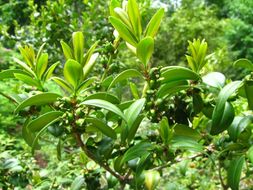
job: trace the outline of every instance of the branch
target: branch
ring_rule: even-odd
[[[81,138],[81,135],[78,133],[76,132],[74,133],[78,144],[88,157],[94,161],[103,168],[110,173],[115,177],[121,181],[122,182],[126,181],[126,178],[125,177],[120,175],[114,171],[109,167],[110,166],[104,163],[105,162],[98,161],[95,157],[92,152],[91,153],[83,142]]]

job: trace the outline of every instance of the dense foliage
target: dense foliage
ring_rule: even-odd
[[[16,1],[11,0],[6,3],[0,1],[1,55],[0,68],[1,105],[0,118],[0,189],[185,189],[252,189],[253,139],[252,131],[253,87],[251,54],[251,9],[253,5],[250,1],[229,0],[217,1],[213,0],[169,1],[130,0],[126,1],[113,0],[109,2],[100,0]]]

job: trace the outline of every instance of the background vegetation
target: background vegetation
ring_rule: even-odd
[[[18,45],[31,44],[37,52],[42,43],[46,43],[44,48],[49,55],[50,65],[58,61],[63,63],[64,59],[61,48],[60,41],[71,42],[71,34],[76,31],[82,31],[85,37],[84,47],[87,51],[95,41],[99,40],[98,49],[100,56],[97,61],[97,65],[93,72],[101,74],[106,67],[109,74],[115,74],[128,68],[137,68],[136,58],[132,56],[132,52],[122,43],[118,48],[119,53],[110,65],[106,65],[111,55],[110,51],[114,40],[113,33],[114,29],[108,20],[109,14],[109,1],[99,0],[5,0],[0,0],[0,71],[10,68],[16,68],[12,57],[22,58],[18,50]],[[200,38],[208,42],[208,63],[203,72],[220,70],[228,79],[242,79],[248,72],[244,69],[234,69],[231,63],[240,58],[246,58],[253,61],[253,1],[249,0],[145,0],[139,0],[140,8],[143,19],[143,24],[149,20],[159,7],[164,7],[166,11],[155,42],[155,50],[152,60],[153,64],[157,66],[181,65],[186,67],[187,63],[185,55],[188,51],[188,41]],[[19,94],[30,91],[30,87],[16,80],[1,80],[0,85],[0,189],[75,189],[74,185],[81,181],[79,188],[93,189],[99,186],[100,189],[106,189],[116,183],[113,176],[98,177],[102,170],[92,161],[87,162],[87,157],[78,149],[66,145],[59,162],[57,157],[56,142],[52,135],[44,139],[42,148],[32,157],[30,149],[21,136],[22,125],[25,118],[12,114],[15,107],[3,94]],[[219,173],[212,165],[207,164],[206,158],[197,157],[190,159],[185,159],[162,171],[164,176],[159,182],[156,189],[222,189]],[[240,189],[251,189],[253,185],[252,179],[248,178],[242,181]],[[235,110],[246,110],[247,104],[243,100],[235,106]],[[225,136],[221,135],[214,139],[214,144],[224,140]],[[206,120],[200,117],[194,121],[205,125]],[[57,89],[54,83],[48,83],[48,89]],[[60,73],[64,65],[60,64],[55,73]],[[185,94],[181,94],[181,98],[188,102]],[[85,176],[85,181],[80,180],[80,176]],[[180,102],[184,110],[184,102]],[[250,165],[248,172],[252,172]],[[190,156],[186,152],[185,157]],[[222,175],[226,175],[223,170]]]

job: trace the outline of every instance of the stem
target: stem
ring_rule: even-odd
[[[1,95],[11,101],[16,104],[18,104],[18,102],[13,98],[7,95],[0,91],[0,95]]]
[[[97,160],[95,156],[91,153],[83,142],[81,138],[81,135],[79,133],[75,132],[74,134],[76,138],[78,144],[88,157],[94,161],[111,174],[122,182],[122,181],[124,182],[126,180],[125,177],[120,175],[111,169],[108,165],[103,162]]]
[[[221,172],[221,164],[219,161],[219,165],[217,166],[219,166],[218,170],[219,174],[219,178],[223,189],[226,190],[227,190],[227,186],[225,184],[221,174],[222,170]]]

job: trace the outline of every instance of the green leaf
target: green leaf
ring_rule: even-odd
[[[99,53],[94,53],[96,54],[92,54],[88,62],[84,65],[83,70],[83,78],[85,79],[90,73],[96,62],[96,60],[99,55]]]
[[[136,1],[137,0],[128,0],[127,9],[128,15],[132,26],[134,30],[135,34],[138,38],[138,40],[141,36],[142,32],[141,20],[141,16],[139,10],[138,5]]]
[[[73,92],[72,87],[64,80],[58,77],[52,77],[51,79],[55,82],[65,90],[71,93]]]
[[[27,119],[26,120],[22,128],[22,136],[23,138],[29,146],[32,146],[33,141],[35,137],[33,133],[31,133],[31,131],[27,128],[29,127],[27,127],[30,120],[29,118]]]
[[[59,111],[50,111],[52,112],[48,112],[31,121],[27,126],[27,127],[31,132],[35,132],[39,131],[46,125],[60,116],[63,115],[63,112]]]
[[[81,64],[83,63],[83,59],[84,45],[84,37],[82,32],[74,32],[72,35],[73,46],[74,50],[74,54],[75,60],[79,62]]]
[[[98,99],[90,99],[92,100],[87,100],[81,103],[81,105],[84,105],[93,106],[105,109],[110,111],[116,114],[126,121],[127,121],[126,117],[125,116],[119,108],[113,104],[107,101]]]
[[[130,28],[132,28],[132,26],[129,20],[129,18],[127,14],[122,8],[118,7],[117,6],[114,10],[115,14],[115,17],[119,18],[120,20]]]
[[[148,24],[144,33],[145,33],[145,37],[146,36],[154,37],[156,34],[159,28],[161,22],[164,15],[164,9],[162,8],[160,9],[159,9],[151,19]]]
[[[240,157],[235,159],[231,161],[230,165],[227,172],[228,172],[228,178],[227,183],[228,181],[228,186],[233,190],[239,190],[239,184],[241,176],[243,166],[245,161],[245,157],[243,156]]]
[[[136,175],[139,176],[140,176],[143,171],[147,165],[149,159],[147,158],[149,158],[151,154],[150,153],[146,153],[142,156],[141,157],[136,168]]]
[[[14,74],[16,74],[16,73],[29,75],[28,73],[19,69],[7,69],[9,70],[4,70],[0,72],[0,80],[12,78],[15,78]]]
[[[36,59],[36,61],[37,63],[42,53],[42,51],[46,43],[43,43],[40,47],[37,54]]]
[[[231,123],[232,123],[233,119],[234,111],[232,105],[227,103],[228,98],[239,88],[242,83],[241,81],[235,81],[226,85],[220,92],[217,99],[217,102],[212,115],[212,121],[211,134],[215,135],[220,133],[228,128]],[[232,121],[231,120],[232,117]]]
[[[23,109],[23,108],[34,105],[43,105],[52,103],[56,101],[58,99],[56,98],[62,97],[58,94],[52,93],[47,92],[45,93],[38,94],[28,98],[19,104],[15,110],[14,113],[16,113]]]
[[[130,88],[132,95],[134,98],[135,99],[140,99],[139,93],[138,92],[138,88],[135,83],[129,82]]]
[[[115,96],[111,94],[104,92],[100,92],[90,95],[84,99],[84,101],[92,99],[99,99],[107,101],[113,104],[119,104],[120,102],[120,100]]]
[[[121,5],[121,3],[117,0],[111,0],[109,8],[110,12],[110,15],[116,17],[117,16],[114,10],[116,7],[120,7]]]
[[[41,79],[41,78],[47,67],[48,63],[48,54],[46,53],[42,53],[37,62],[36,67],[36,71],[39,78]]]
[[[129,148],[124,154],[121,160],[121,165],[125,163],[126,162],[131,160],[142,156],[152,150],[153,148],[152,144],[151,144],[147,142],[141,142]]]
[[[154,50],[154,39],[151,37],[146,37],[144,38],[138,43],[137,48],[137,56],[146,67],[149,62]]]
[[[92,55],[93,55],[93,58],[92,59],[94,59],[94,55],[93,54],[97,46],[99,42],[100,41],[96,41],[90,48],[86,54],[85,54],[82,65],[83,66],[89,63],[91,59]]]
[[[187,138],[186,136],[176,136],[178,137],[173,137],[172,142],[171,148],[174,149],[180,149],[192,151],[197,152],[202,152],[203,150],[203,146],[196,141],[191,138]]]
[[[131,127],[131,128],[128,129],[128,131],[127,138],[129,144],[132,140],[133,140],[138,129],[144,117],[144,115],[139,115],[135,120]]]
[[[34,72],[32,71],[30,67],[23,62],[16,58],[13,58],[13,60],[17,63],[25,70],[30,74],[33,76],[36,76]]]
[[[89,123],[92,123],[94,127],[98,129],[100,131],[105,135],[113,139],[116,139],[117,137],[117,136],[114,130],[105,123],[102,121],[96,118],[94,118],[88,117],[90,118],[86,118],[85,121]]]
[[[142,74],[138,71],[134,69],[129,69],[127,70],[126,70],[117,75],[111,83],[109,87],[108,86],[108,91],[111,88],[117,83],[123,80],[125,80],[129,78],[135,77],[139,77],[143,79],[143,78]]]
[[[249,149],[247,153],[247,157],[248,157],[251,163],[253,163],[253,144]]]
[[[15,78],[16,78],[29,85],[33,86],[40,87],[39,83],[29,75],[28,74],[14,73]]]
[[[130,129],[137,118],[141,112],[145,104],[146,99],[144,98],[137,100],[125,111],[125,115],[127,120],[128,128]]]
[[[77,176],[72,183],[70,189],[73,190],[81,190],[82,189],[85,182],[84,178],[81,174],[80,176]]]
[[[59,138],[57,145],[57,158],[60,162],[61,160],[62,155],[61,157],[62,154],[61,153],[62,146],[62,142],[60,141],[63,141]]]
[[[242,132],[243,132],[247,126],[249,126],[252,122],[253,121],[252,116],[248,116],[242,117],[238,116],[236,117],[235,117],[231,125],[229,126],[228,131],[230,138],[235,142],[241,133]]]
[[[213,72],[209,73],[206,75],[202,77],[203,82],[208,85],[213,87],[221,89],[223,87],[224,87],[226,79],[224,75],[222,73],[216,72]]]
[[[253,110],[253,81],[245,81],[244,87],[246,96],[248,102],[248,106],[250,110]]]
[[[124,24],[121,20],[115,17],[111,16],[110,15],[109,20],[110,22],[117,31],[119,33],[120,37],[124,39],[127,42],[133,46],[136,47],[138,42],[131,30],[128,26]]]
[[[198,132],[194,129],[186,125],[180,124],[176,124],[173,129],[174,129],[174,134],[175,138],[177,136],[184,136],[188,138],[190,138],[196,141],[196,140],[200,140],[201,136],[199,132]]]
[[[251,61],[247,59],[243,58],[244,59],[239,59],[232,64],[236,67],[241,67],[251,71],[253,71],[253,65]]]
[[[165,83],[174,81],[189,80],[193,80],[195,81],[200,79],[200,76],[198,74],[191,70],[187,68],[179,66],[169,66],[171,67],[167,67],[165,71],[161,73],[162,79],[163,77],[162,83]]]
[[[44,75],[43,81],[44,80],[45,81],[49,79],[52,75],[55,69],[60,63],[59,61],[50,66]]]
[[[98,78],[94,77],[90,77],[92,78],[89,78],[84,81],[78,86],[77,91],[79,93],[86,89],[87,87],[88,89],[88,85],[89,86]]]
[[[174,81],[166,83],[160,87],[157,93],[157,97],[160,98],[165,98],[175,93],[180,92],[180,91],[189,89],[192,86],[188,85],[187,81]],[[185,85],[181,85],[182,83],[187,84]]]
[[[172,130],[170,129],[167,117],[163,117],[159,124],[160,126],[159,132],[164,144],[167,145],[168,145],[171,139],[172,139],[173,133],[172,135]]]
[[[76,89],[78,85],[81,78],[82,72],[82,68],[80,64],[74,60],[72,59],[68,59],[66,63],[65,64],[63,72],[64,76],[66,80],[67,81],[72,85],[74,89]]]
[[[228,128],[231,124],[233,121],[235,114],[234,108],[230,102],[226,102],[223,111],[218,113],[217,110],[214,109],[214,111],[212,117],[212,122],[210,134],[212,135],[216,135],[222,132]],[[218,118],[216,115],[219,114]],[[215,117],[214,116],[215,113]]]
[[[63,41],[62,40],[60,41],[63,51],[64,55],[67,61],[69,59],[74,59],[73,53],[72,49],[67,45],[69,44],[67,44]]]
[[[22,55],[26,63],[31,67],[33,67],[33,65],[35,61],[35,54],[34,49],[30,46],[24,46],[24,49],[23,47],[19,47],[20,52]]]
[[[54,123],[59,120],[59,117],[57,118],[46,125],[37,133],[33,141],[32,146],[32,154],[34,154],[34,152],[37,147],[36,145],[38,144],[38,141],[42,134],[46,131],[48,127]]]

